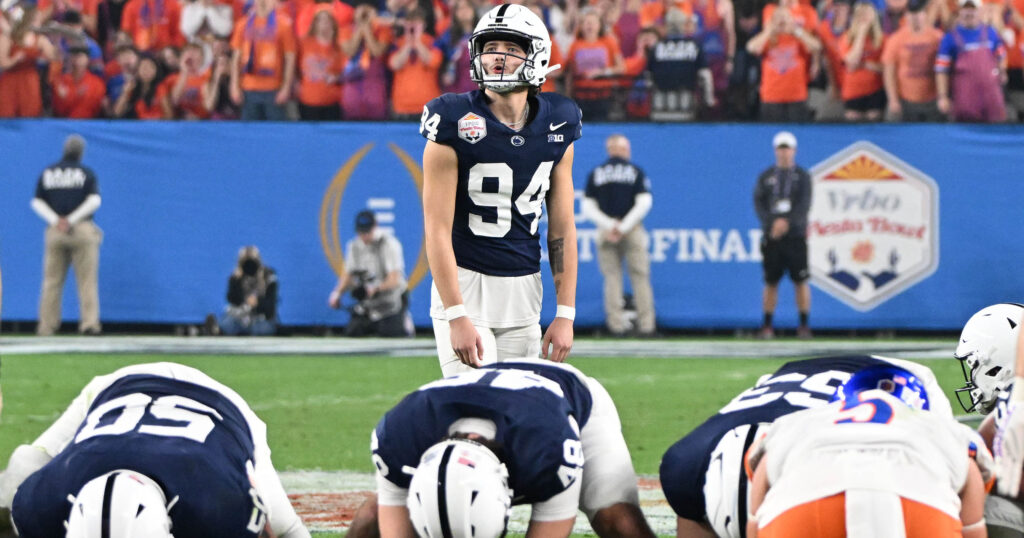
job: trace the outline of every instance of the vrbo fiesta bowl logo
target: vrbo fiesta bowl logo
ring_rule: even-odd
[[[808,227],[809,261],[812,283],[856,310],[868,311],[931,275],[939,266],[938,187],[932,178],[871,143],[862,141],[845,148],[812,169],[813,197]]]

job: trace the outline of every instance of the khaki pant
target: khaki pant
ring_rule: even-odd
[[[653,296],[650,280],[650,261],[647,249],[649,241],[648,233],[640,226],[636,226],[617,243],[608,242],[601,233],[597,239],[599,268],[604,278],[604,302],[607,328],[614,333],[626,332],[629,328],[623,314],[623,260],[626,265],[638,314],[638,330],[642,333],[650,333],[655,331],[655,317]]]
[[[45,236],[44,271],[40,302],[37,335],[52,335],[59,329],[61,318],[62,295],[69,265],[73,265],[78,292],[80,312],[79,332],[100,331],[98,288],[99,247],[102,241],[103,233],[90,219],[74,225],[68,233],[61,233],[54,225],[46,229]]]

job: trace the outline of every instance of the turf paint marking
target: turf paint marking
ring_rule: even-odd
[[[291,471],[280,473],[282,482],[298,514],[311,532],[336,531],[347,530],[357,509],[372,493],[375,488],[373,475],[369,473],[310,471]],[[641,506],[655,533],[659,535],[675,535],[675,516],[665,500],[658,479],[651,477],[641,477],[638,482]],[[515,533],[525,533],[529,516],[529,507],[522,506],[514,508],[508,529]],[[577,517],[574,533],[595,535],[585,517],[581,514]]]

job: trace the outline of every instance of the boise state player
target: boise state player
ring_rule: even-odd
[[[639,508],[636,478],[614,403],[601,385],[570,366],[536,359],[516,359],[495,364],[430,383],[409,395],[383,417],[372,434],[371,446],[377,474],[379,512],[364,505],[352,526],[353,531],[373,526],[366,520],[378,513],[381,536],[385,538],[421,536],[468,536],[468,528],[478,529],[474,536],[500,535],[504,530],[510,504],[531,504],[531,516],[527,536],[560,537],[569,536],[578,510],[584,511],[599,536],[654,537]]]
[[[986,474],[991,477],[991,456],[981,444],[976,431],[950,417],[929,412],[931,395],[910,371],[887,363],[856,371],[838,390],[831,404],[779,417],[755,443],[746,456],[751,488],[747,537],[782,538],[809,536],[820,538],[982,538],[987,535],[983,516]]]
[[[427,255],[433,279],[431,312],[441,368],[445,376],[506,358],[543,356],[557,362],[564,361],[572,345],[577,268],[577,254],[572,175],[573,142],[581,136],[581,114],[574,101],[554,93],[537,93],[548,73],[558,68],[550,65],[551,42],[543,21],[524,6],[505,4],[490,10],[479,22],[469,40],[473,79],[482,89],[461,94],[446,94],[425,105],[419,130],[427,140],[423,157],[424,178],[423,199]],[[541,340],[539,323],[542,291],[538,227],[545,202],[548,210],[548,253],[557,299],[556,317]]]
[[[271,463],[265,425],[236,392],[192,368],[168,362],[128,366],[110,374],[92,379],[61,417],[32,444],[19,446],[12,455],[7,469],[0,478],[0,507],[10,508],[13,523],[21,537],[66,536],[80,538],[177,537],[250,538],[269,536],[303,538],[311,536],[294,511]]]
[[[1024,538],[1024,507],[1019,490],[1023,460],[1024,425],[1020,404],[1022,391],[1014,390],[1021,385],[1017,368],[1021,368],[1021,334],[1020,325],[1024,320],[1024,305],[1013,303],[1002,303],[985,307],[974,314],[963,327],[954,356],[961,362],[966,384],[956,392],[964,411],[976,411],[986,415],[978,429],[985,442],[995,455],[997,480],[995,490],[986,498],[985,519],[990,537],[1007,538]]]
[[[717,413],[670,447],[664,455],[660,467],[660,480],[667,500],[677,515],[677,535],[681,537],[721,537],[736,538],[744,536],[747,516],[748,483],[743,468],[743,456],[763,428],[780,417],[806,408],[819,407],[828,404],[836,390],[852,373],[873,365],[894,364],[913,372],[923,381],[933,397],[931,403],[932,412],[952,418],[952,410],[928,367],[898,359],[857,355],[818,358],[789,362],[772,374],[762,376],[754,386],[738,395]]]

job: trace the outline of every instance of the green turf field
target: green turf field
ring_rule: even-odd
[[[5,355],[2,361],[4,404],[0,440],[0,461],[5,463],[12,450],[43,432],[92,376],[108,373],[124,365],[167,359],[196,367],[239,392],[268,425],[269,440],[278,470],[334,470],[373,471],[368,456],[369,433],[381,415],[410,391],[440,375],[435,357],[336,357],[322,356],[96,355],[78,354],[74,355]],[[663,450],[763,375],[775,369],[787,360],[704,357],[657,358],[598,358],[572,357],[571,363],[602,382],[615,399],[638,474],[656,475]],[[923,361],[933,370],[952,401],[954,389],[962,385],[960,367],[954,359]]]

